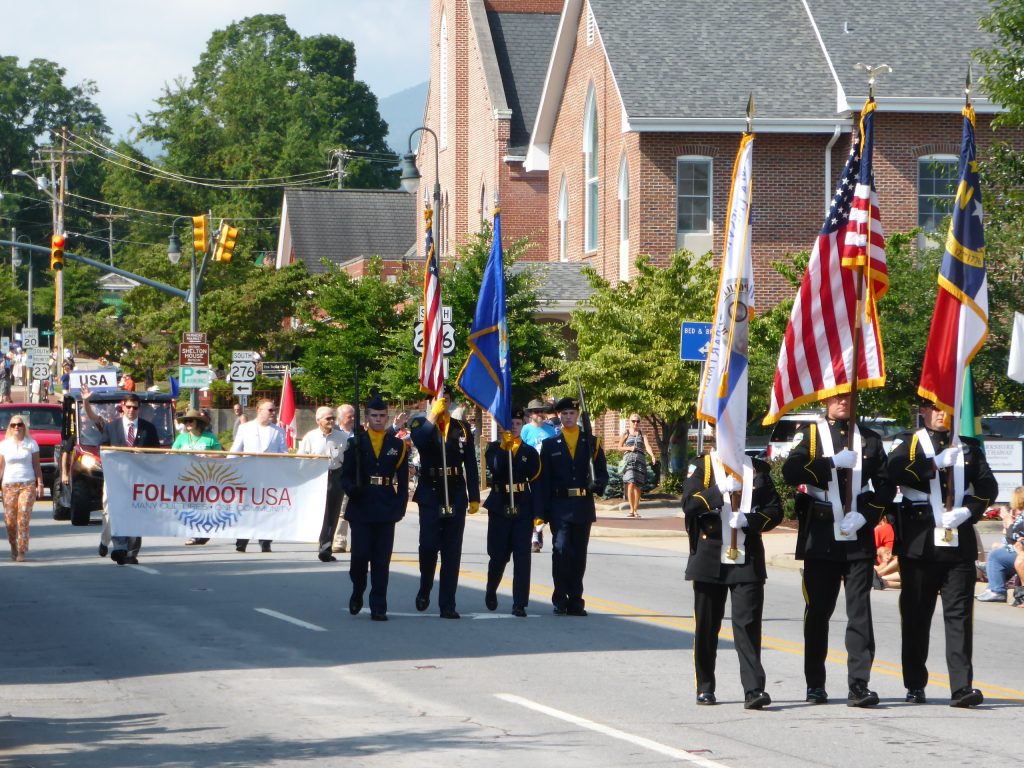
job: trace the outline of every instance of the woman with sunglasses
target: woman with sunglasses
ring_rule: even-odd
[[[623,435],[619,445],[620,451],[625,449],[623,479],[624,494],[630,508],[628,517],[635,518],[641,517],[638,512],[643,485],[647,479],[647,454],[654,463],[655,457],[652,450],[646,444],[644,436],[640,429],[640,417],[635,413],[630,415],[627,430]]]
[[[29,544],[29,526],[34,500],[43,493],[43,483],[38,444],[30,437],[23,416],[17,414],[10,419],[5,438],[0,443],[0,475],[2,479],[2,487],[5,522],[12,560],[23,563]]]
[[[197,452],[211,450],[220,451],[224,449],[216,437],[211,433],[206,431],[209,425],[209,418],[204,412],[190,408],[180,420],[183,429],[177,436],[172,446],[172,450],[181,451]],[[203,545],[209,542],[209,538],[194,537],[186,541],[186,546]]]

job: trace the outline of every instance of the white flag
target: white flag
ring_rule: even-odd
[[[1024,314],[1015,311],[1012,333],[1007,375],[1016,382],[1024,384]]]

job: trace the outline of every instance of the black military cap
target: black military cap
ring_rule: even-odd
[[[521,420],[525,419],[525,411],[521,408],[517,408],[512,410],[511,414],[511,418],[515,419],[519,419]]]
[[[919,408],[937,408],[938,406],[931,400],[921,396],[916,397],[916,403]]]
[[[554,408],[556,413],[566,410],[579,410],[579,404],[577,398],[567,397],[563,397],[555,403]]]
[[[378,410],[388,411],[388,405],[380,395],[376,395],[366,403],[366,410]]]

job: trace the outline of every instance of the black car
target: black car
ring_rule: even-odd
[[[92,512],[102,509],[103,475],[100,448],[102,437],[100,427],[86,416],[83,402],[79,395],[69,393],[64,395],[61,443],[57,450],[56,461],[58,467],[70,465],[70,483],[66,487],[61,480],[61,472],[55,472],[52,490],[55,517],[69,515],[72,525],[80,526],[89,525]],[[106,422],[121,417],[120,402],[131,393],[140,399],[139,418],[153,423],[157,431],[161,447],[170,448],[176,436],[174,402],[170,394],[155,392],[127,392],[120,390],[93,391],[90,401],[96,414]]]

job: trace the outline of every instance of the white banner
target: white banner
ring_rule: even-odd
[[[309,542],[317,540],[322,526],[326,498],[328,462],[323,459],[260,456],[220,457],[187,453],[137,453],[103,449],[101,454],[112,532],[116,536],[150,536],[272,539]]]

